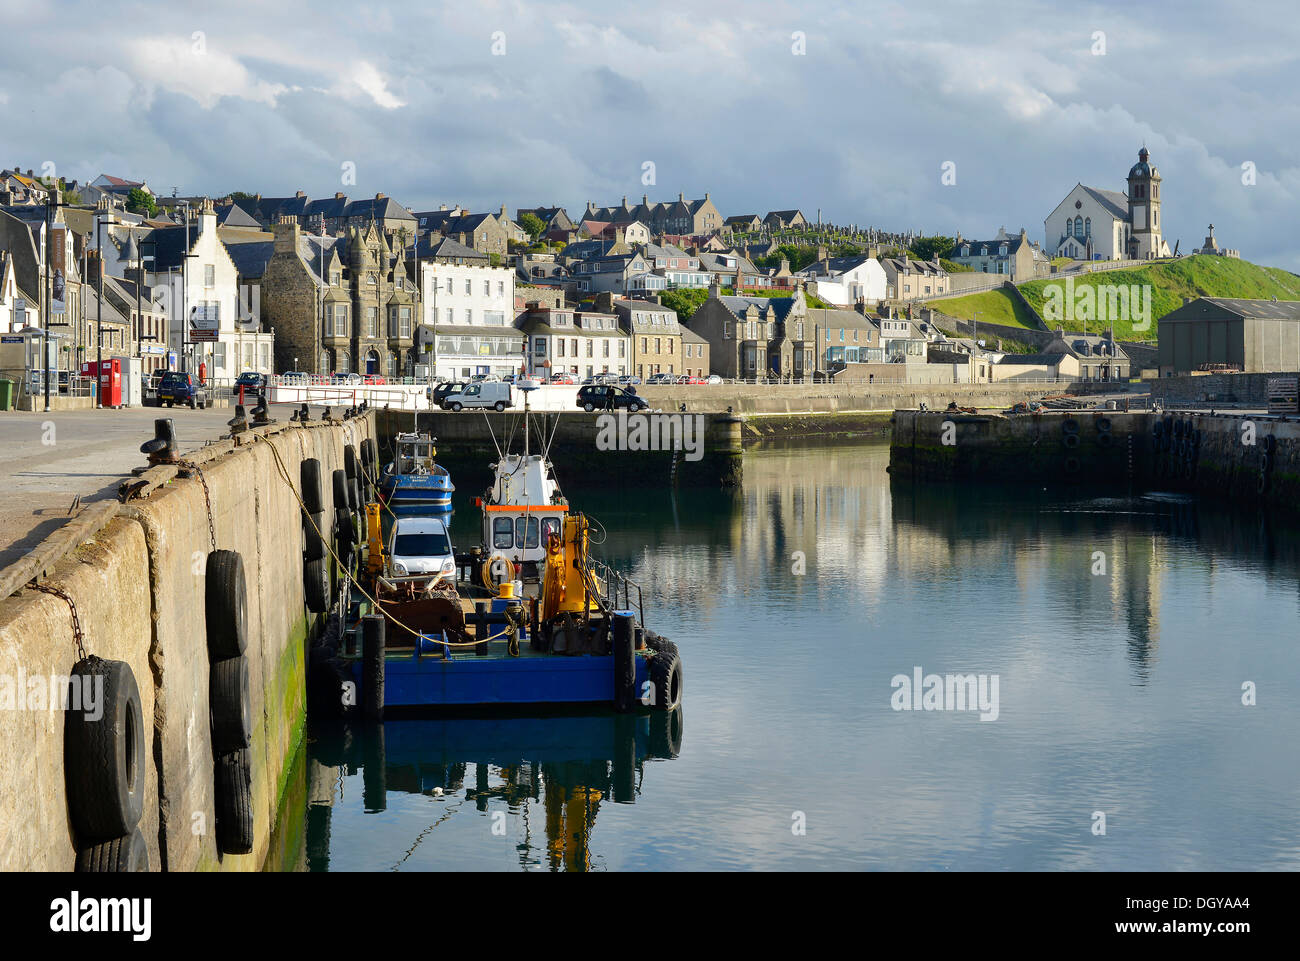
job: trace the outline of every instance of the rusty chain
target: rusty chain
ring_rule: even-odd
[[[75,602],[71,596],[58,588],[31,581],[28,588],[61,598],[67,603],[70,609],[73,627],[73,637],[78,650],[79,660],[85,660],[87,656],[84,644],[84,635],[81,627]]]
[[[207,517],[211,543],[213,552],[217,550],[210,493],[203,471],[197,464],[191,461],[178,460],[177,465],[194,471],[198,476],[204,493],[207,512]]]

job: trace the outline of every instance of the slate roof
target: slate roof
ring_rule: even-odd
[[[1256,319],[1289,320],[1300,320],[1300,301],[1285,301],[1257,300],[1234,298],[1199,298],[1240,317]]]
[[[1089,195],[1118,219],[1126,221],[1128,217],[1128,198],[1123,192],[1095,188],[1080,184]]]
[[[214,211],[217,217],[218,226],[262,228],[262,224],[239,205],[232,203],[232,204],[214,207]]]
[[[408,220],[415,224],[415,217],[407,209],[390,197],[385,197],[380,199],[369,199],[353,201],[346,206],[343,216],[350,218],[356,218],[382,220]]]
[[[236,269],[238,277],[242,279],[260,279],[263,275],[268,262],[274,251],[274,241],[261,241],[228,245],[226,249]]]
[[[1058,366],[1067,354],[1054,354],[1040,353],[1038,354],[1007,354],[995,362],[1000,365],[1020,366],[1029,365]]]
[[[784,320],[789,313],[794,303],[794,297],[780,298],[748,297],[735,296],[722,296],[718,299],[734,314],[738,317],[742,317],[751,305],[757,306],[760,312],[760,316],[766,319]],[[771,309],[771,317],[767,314],[766,308]]]

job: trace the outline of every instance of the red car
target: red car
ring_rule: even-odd
[[[572,375],[565,373],[558,373],[551,376],[548,382],[554,385],[576,385],[576,380]]]
[[[382,385],[386,383],[385,376],[378,374],[366,374],[363,379],[363,383],[370,385]]]

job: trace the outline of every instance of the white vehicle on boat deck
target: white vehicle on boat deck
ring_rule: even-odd
[[[444,520],[434,517],[407,516],[395,519],[390,533],[388,547],[390,573],[399,577],[422,575],[434,576],[439,575],[454,579],[456,567],[451,541]]]

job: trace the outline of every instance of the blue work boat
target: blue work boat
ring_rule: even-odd
[[[448,471],[435,463],[436,452],[435,439],[426,434],[401,433],[394,439],[395,452],[393,461],[387,466],[378,483],[380,497],[394,513],[419,513],[438,514],[451,512],[454,488]]]

